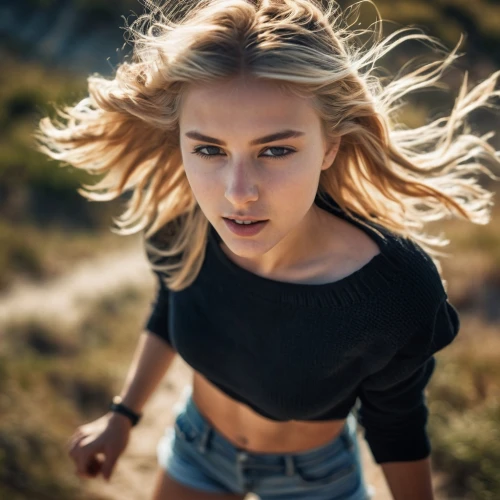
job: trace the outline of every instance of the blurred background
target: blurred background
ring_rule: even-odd
[[[150,498],[156,464],[155,445],[165,427],[173,422],[172,410],[189,380],[190,369],[178,359],[145,409],[145,418],[135,430],[109,484],[100,478],[90,481],[77,478],[64,445],[77,426],[104,415],[112,395],[119,392],[153,298],[155,282],[147,266],[139,235],[124,237],[111,232],[112,220],[125,209],[125,198],[105,203],[87,201],[75,191],[83,183],[95,183],[96,179],[35,152],[31,135],[41,116],[55,116],[54,106],[71,105],[86,96],[86,78],[94,72],[111,77],[118,64],[130,57],[130,45],[125,42],[123,24],[143,13],[143,4],[134,0],[3,0],[0,4],[0,190],[0,498],[12,500],[135,499]],[[497,195],[491,223],[484,227],[452,219],[429,225],[429,234],[443,232],[452,242],[444,250],[453,256],[442,261],[449,297],[461,315],[461,331],[455,342],[437,356],[438,367],[429,386],[428,399],[430,410],[429,431],[433,445],[434,482],[440,499],[493,500],[500,496],[500,209]],[[399,120],[416,126],[450,112],[465,70],[472,85],[500,68],[500,2],[493,0],[373,0],[386,22],[385,33],[409,24],[440,38],[451,51],[463,33],[467,36],[460,51],[465,53],[443,77],[449,89],[429,90],[410,95]],[[433,60],[433,52],[422,44],[407,42],[377,63],[391,74],[398,71],[408,59],[419,57],[422,62]],[[470,125],[479,134],[498,129],[499,114],[481,109],[471,116]],[[363,448],[368,480],[378,488],[375,500],[389,499],[380,471]],[[366,28],[374,19],[374,7],[364,6],[360,20]],[[485,176],[481,184],[498,193],[499,185]],[[497,136],[490,142],[500,150]]]

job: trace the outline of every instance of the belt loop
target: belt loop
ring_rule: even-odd
[[[236,460],[238,481],[243,489],[248,490],[248,482],[247,478],[245,474],[245,466],[244,462],[246,462],[248,458],[248,453],[242,450],[236,450]]]
[[[353,422],[349,419],[351,418],[351,413],[344,425],[341,435],[346,447],[348,450],[352,450],[354,448],[354,444],[353,439],[356,439],[356,431],[353,429],[351,429],[351,422]],[[354,437],[352,434],[350,433],[354,433]]]
[[[198,443],[198,448],[201,453],[205,453],[207,449],[207,444],[210,437],[211,430],[211,426],[206,424],[204,424],[204,428],[201,435],[199,445]]]
[[[285,460],[286,476],[293,476],[295,472],[295,466],[294,462],[293,457],[292,455],[286,455],[284,456]]]

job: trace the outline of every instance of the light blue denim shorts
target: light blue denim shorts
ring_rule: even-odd
[[[304,451],[291,453],[258,453],[246,451],[236,446],[217,431],[201,413],[189,394],[182,409],[176,416],[174,425],[167,427],[157,446],[158,464],[175,480],[191,488],[207,492],[234,493],[240,494],[253,493],[262,500],[369,500],[372,494],[365,484],[356,432],[357,420],[351,411],[341,433],[324,445]]]

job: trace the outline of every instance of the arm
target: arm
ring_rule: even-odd
[[[147,400],[154,391],[169,368],[176,355],[176,353],[170,345],[157,335],[144,331],[141,335],[137,346],[122,390],[120,394],[123,400],[123,404],[135,411],[140,413]],[[118,419],[125,420],[130,423],[128,418],[118,413],[113,413],[110,419]]]
[[[458,314],[452,305],[444,297],[437,307],[430,324],[418,326],[383,368],[373,373],[362,381],[359,394],[361,405],[358,411],[358,420],[365,429],[364,436],[369,445],[376,463],[380,465],[395,500],[433,500],[430,463],[431,445],[426,429],[428,414],[425,389],[435,369],[436,361],[434,354],[450,344],[457,335],[460,325]]]
[[[172,343],[169,324],[170,291],[162,281],[160,273],[155,272],[158,281],[156,296],[152,304],[151,312],[144,326],[144,330],[140,338],[123,388],[120,394],[123,404],[136,412],[140,413],[144,405],[167,371],[176,355],[176,351]],[[128,418],[118,413],[112,413],[112,419],[126,419],[130,423]]]
[[[431,466],[430,457],[416,461],[398,462],[387,462],[380,465],[394,500],[434,500],[431,475]]]

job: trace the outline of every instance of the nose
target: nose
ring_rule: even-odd
[[[229,171],[225,196],[234,206],[243,205],[251,201],[256,201],[258,198],[258,189],[251,177],[251,173],[249,171],[249,167],[241,163],[239,165],[235,165],[229,169]]]

